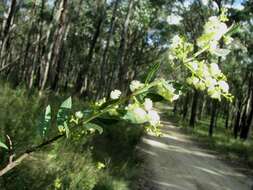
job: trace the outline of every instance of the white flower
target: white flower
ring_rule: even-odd
[[[226,82],[222,80],[223,81],[219,81],[218,83],[223,92],[226,92],[226,94],[229,90],[229,85],[226,83],[228,82]]]
[[[144,84],[139,81],[135,80],[133,80],[130,85],[130,89],[132,93],[133,92],[137,90],[138,89],[142,88],[144,85]]]
[[[197,85],[199,83],[199,79],[196,77],[192,77],[192,83],[193,85]]]
[[[171,47],[173,48],[177,48],[180,44],[182,41],[179,35],[176,35],[172,38],[172,42]]]
[[[207,65],[205,64],[204,64],[202,69],[203,75],[203,76],[208,77],[210,76],[209,70]]]
[[[168,58],[169,60],[173,60],[177,58],[173,55],[171,53],[170,55],[169,53]]]
[[[210,70],[211,74],[215,76],[216,75],[217,75],[221,74],[221,70],[220,70],[218,65],[215,63],[211,63],[210,66]]]
[[[168,24],[173,25],[179,25],[182,19],[182,17],[178,15],[172,14],[168,16],[167,19]]]
[[[195,71],[197,71],[198,67],[198,63],[195,61],[191,62],[189,64],[191,68]]]
[[[119,99],[120,95],[121,95],[121,91],[116,89],[114,90],[110,93],[110,98],[114,100],[117,99]]]
[[[174,101],[178,99],[179,98],[179,94],[175,94],[172,99],[172,101]]]
[[[218,47],[218,41],[212,40],[212,42],[211,40],[209,44],[210,46],[210,50],[211,52],[215,51]]]
[[[205,28],[205,30],[204,28],[206,34],[213,34],[212,37],[212,39],[217,41],[221,39],[221,38],[228,30],[228,29],[225,23],[221,22],[218,17],[214,16],[210,17],[208,22],[206,23]]]
[[[224,41],[226,45],[228,45],[232,43],[233,42],[233,38],[232,38],[229,36],[224,36]]]
[[[138,108],[134,108],[133,111],[133,112],[136,116],[137,118],[138,116],[140,120],[146,120],[147,113],[146,112],[144,109],[137,107]]]
[[[210,87],[214,87],[217,83],[217,82],[214,78],[210,77],[207,77],[205,82],[207,87],[212,88]]]
[[[148,110],[148,117],[149,123],[153,126],[157,126],[160,122],[160,118],[159,114],[155,111],[154,110],[150,110],[149,112]]]
[[[81,119],[83,117],[83,113],[80,111],[79,111],[75,113],[75,117]]]
[[[106,102],[106,98],[105,97],[99,100],[95,103],[96,106],[100,106]]]
[[[152,109],[153,105],[153,103],[151,99],[147,98],[145,98],[144,106],[146,111],[150,111]]]
[[[165,84],[166,89],[172,93],[174,93],[176,89],[175,89],[171,83],[168,83],[167,81],[163,84]]]

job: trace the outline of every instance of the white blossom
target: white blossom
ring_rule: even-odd
[[[205,83],[206,81],[206,86],[210,88],[214,87],[217,83],[217,82],[214,78],[210,77],[207,77]]]
[[[130,85],[130,89],[132,93],[133,92],[143,87],[145,85],[139,81],[135,80],[133,80]]]
[[[100,106],[106,102],[106,98],[105,97],[99,100],[95,103],[96,106]]]
[[[177,48],[180,44],[182,40],[181,39],[179,35],[175,35],[172,39],[172,42],[171,47],[173,48]]]
[[[228,30],[228,29],[225,23],[221,22],[217,16],[214,16],[210,17],[208,22],[206,24],[204,28],[205,33],[208,34],[213,34],[212,37],[212,39],[217,41],[221,39],[221,38]]]
[[[154,110],[150,110],[149,112],[148,110],[148,117],[149,123],[153,126],[157,126],[160,122],[160,118],[159,114],[155,111]]]
[[[133,109],[133,113],[138,117],[139,117],[140,120],[146,120],[147,114],[147,112],[143,109],[139,107]]]
[[[172,93],[174,93],[176,90],[171,83],[166,82],[164,83],[165,85],[167,90],[171,92]]]
[[[178,99],[179,98],[179,94],[175,94],[172,99],[172,101],[174,101]]]
[[[116,89],[114,90],[110,93],[110,98],[114,100],[117,99],[119,99],[120,95],[121,95],[121,91]]]
[[[210,66],[210,71],[212,75],[217,75],[221,74],[221,70],[220,70],[218,65],[215,63],[211,63]]]
[[[195,71],[197,71],[198,67],[198,63],[195,61],[191,62],[189,64],[191,68]]]
[[[150,111],[152,109],[153,105],[153,103],[151,99],[147,98],[145,98],[144,107],[146,111]]]
[[[81,119],[83,117],[83,113],[80,111],[79,111],[75,113],[75,117]]]
[[[229,90],[229,85],[226,83],[228,82],[226,82],[222,80],[223,81],[219,81],[218,83],[223,92],[226,92],[226,94]]]

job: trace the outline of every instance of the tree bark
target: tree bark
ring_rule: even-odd
[[[105,84],[106,84],[105,79],[106,81],[105,76],[106,78],[105,74],[107,74],[107,70],[108,70],[107,66],[108,58],[108,53],[110,45],[111,40],[113,36],[115,25],[116,15],[118,7],[120,0],[116,0],[114,3],[113,11],[111,21],[110,20],[109,35],[107,37],[105,48],[103,52],[103,53],[100,65],[100,73],[99,86],[103,88],[104,88]],[[98,97],[102,95],[98,94]],[[108,79],[110,78],[107,75]],[[100,92],[103,93],[105,92]]]
[[[192,101],[191,113],[189,125],[194,128],[196,120],[197,110],[198,104],[199,92],[196,90],[194,90],[193,103]]]
[[[191,93],[187,92],[184,103],[182,112],[182,116],[183,120],[185,120],[188,112],[188,107],[190,100],[190,94]]]
[[[212,110],[210,122],[209,129],[209,135],[211,138],[213,134],[213,130],[215,126],[217,108],[217,104],[218,104],[217,100],[212,100]]]
[[[3,25],[2,29],[3,28],[1,36],[1,43],[0,60],[0,65],[2,68],[5,64],[4,59],[6,57],[8,46],[8,42],[10,34],[11,28],[11,27],[13,24],[15,13],[16,12],[17,0],[12,0],[11,3],[11,5],[9,9],[7,18],[4,22]]]
[[[92,38],[88,54],[85,62],[81,64],[81,68],[79,72],[77,77],[75,91],[79,94],[81,95],[86,91],[87,94],[89,83],[87,80],[89,70],[91,65],[92,65],[92,61],[95,47],[97,43],[100,33],[102,24],[105,18],[104,19],[105,15],[104,4],[103,5],[99,5],[98,12],[100,13],[98,17],[98,19],[96,23],[96,29]],[[83,88],[84,85],[86,81],[87,81],[87,86],[85,87],[86,89]]]
[[[125,62],[126,56],[127,47],[128,35],[130,19],[133,11],[133,8],[134,0],[129,0],[128,9],[123,28],[121,35],[121,39],[120,44],[118,51],[118,53],[117,64],[119,68],[118,77],[118,87],[123,91],[125,80],[125,76],[127,68],[127,63]]]
[[[240,137],[241,139],[246,140],[249,134],[249,131],[252,120],[253,114],[253,81],[253,76],[252,73],[249,79],[248,90],[248,94],[246,103],[243,114],[241,121],[240,127],[241,129]]]

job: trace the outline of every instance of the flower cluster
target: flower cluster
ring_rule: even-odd
[[[124,118],[128,120],[132,120],[133,123],[143,123],[150,122],[148,123],[152,126],[159,126],[160,124],[160,117],[158,113],[153,108],[153,103],[151,99],[147,98],[146,97],[143,104],[142,104],[138,102],[133,103],[128,105],[125,109],[127,110],[127,113],[125,117]]]
[[[193,45],[190,43],[186,42],[185,38],[181,36],[177,35],[176,35],[172,38],[170,48],[169,59],[173,61],[177,59],[182,61],[186,60],[190,53],[192,53],[193,49]]]
[[[199,55],[207,51],[215,58],[217,57],[225,57],[231,50],[221,48],[219,45],[219,41],[223,38],[224,44],[227,45],[231,43],[233,39],[227,34],[230,30],[225,23],[227,20],[226,14],[226,10],[223,10],[220,17],[213,16],[209,18],[208,22],[204,25],[204,29],[203,33],[197,40],[197,46],[201,49],[197,52],[194,52],[192,44],[187,42],[184,37],[176,35],[172,38],[172,42],[169,51],[169,57],[172,62],[178,61],[184,64],[181,64],[191,71],[191,77],[186,78],[187,83],[193,85],[196,89],[201,90],[207,90],[208,94],[213,98],[220,100],[222,95],[231,101],[232,96],[229,92],[229,87],[226,81],[226,77],[221,71],[219,67],[216,63],[207,63],[207,61],[201,60]]]
[[[199,62],[195,61],[193,66],[192,62],[188,63],[187,64],[189,68],[193,70],[193,74],[191,77],[187,78],[187,83],[194,86],[197,89],[202,91],[206,89],[210,97],[217,99],[221,99],[221,95],[225,95],[229,96],[229,87],[226,81],[226,78],[222,73],[217,64],[213,63],[209,64],[210,65],[203,63],[205,62]],[[194,65],[197,64],[197,66]]]
[[[223,14],[219,17],[215,16],[210,17],[208,21],[204,26],[204,31],[202,35],[197,39],[197,45],[201,48],[208,48],[209,52],[214,55],[219,56],[226,56],[230,51],[227,49],[223,49],[219,47],[219,41],[223,38],[226,45],[230,44],[231,43],[233,39],[230,37],[225,35],[229,30],[229,29],[225,23],[226,19],[227,21],[226,15],[223,10]]]

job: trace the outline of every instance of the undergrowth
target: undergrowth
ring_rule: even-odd
[[[73,133],[69,139],[62,139],[38,152],[34,153],[27,159],[17,167],[0,178],[0,190],[33,190],[42,190],[46,189],[59,190],[131,190],[135,188],[135,178],[138,172],[138,165],[140,162],[135,155],[135,147],[139,140],[143,132],[142,128],[124,123],[120,122],[114,123],[104,124],[104,133],[101,135],[96,134],[85,136],[78,133]],[[15,152],[20,153],[32,145],[38,144],[42,140],[38,132],[38,125],[40,116],[45,106],[50,103],[54,107],[58,107],[66,95],[60,96],[55,96],[48,94],[40,98],[37,92],[29,95],[23,88],[13,89],[8,85],[0,85],[0,134],[8,134],[12,140]],[[0,149],[0,166],[2,169],[8,158],[7,152]],[[75,97],[73,107],[78,110],[88,105]],[[56,128],[51,130],[50,134],[58,133]],[[5,139],[2,135],[0,139]]]

